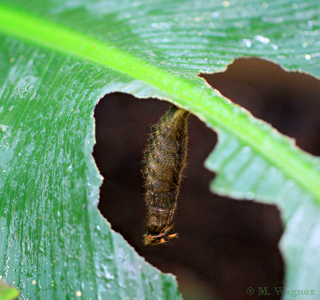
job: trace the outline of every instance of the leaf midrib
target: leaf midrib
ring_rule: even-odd
[[[220,127],[234,135],[245,144],[248,144],[271,164],[279,168],[289,178],[294,180],[320,203],[320,174],[316,171],[307,154],[292,146],[279,134],[274,132],[277,137],[273,138],[270,133],[274,130],[270,127],[264,128],[257,127],[257,122],[252,123],[253,117],[238,108],[224,99],[213,95],[204,86],[199,86],[184,78],[179,78],[160,68],[139,59],[110,44],[89,37],[84,34],[18,10],[13,10],[6,6],[0,5],[0,31],[35,43],[44,46],[96,63],[123,73],[140,80],[168,93],[172,97],[171,101],[176,101],[183,105],[206,122],[214,126]]]

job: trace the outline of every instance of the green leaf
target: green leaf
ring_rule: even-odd
[[[252,55],[271,59],[292,70],[302,70],[319,76],[319,62],[320,8],[317,0],[289,2],[245,0],[231,1],[120,1],[69,1],[3,0],[0,9],[0,123],[1,127],[0,164],[2,178],[0,182],[0,221],[1,225],[0,274],[9,282],[17,282],[23,296],[30,297],[36,293],[39,298],[55,299],[74,298],[81,294],[84,299],[123,299],[127,297],[151,299],[180,299],[172,276],[161,274],[139,258],[120,236],[113,232],[97,210],[98,192],[101,180],[91,155],[94,139],[93,109],[97,101],[105,94],[116,91],[131,93],[138,97],[155,97],[171,101],[191,111],[219,133],[219,143],[205,165],[218,173],[212,189],[220,194],[277,204],[281,209],[287,228],[280,244],[287,264],[287,289],[313,289],[320,285],[320,275],[316,267],[320,261],[319,242],[320,165],[319,159],[311,156],[298,149],[292,141],[280,134],[269,125],[254,118],[245,110],[235,105],[210,88],[197,74],[223,70],[235,57]]]
[[[3,300],[11,300],[16,299],[19,295],[19,291],[15,288],[11,286],[6,283],[1,279],[0,280],[0,299]]]
[[[4,36],[1,52],[4,69],[0,76],[2,89],[1,142],[1,249],[1,275],[9,282],[17,282],[23,296],[30,297],[36,295],[42,299],[59,299],[74,298],[78,295],[82,295],[84,299],[127,299],[125,297],[153,299],[164,299],[167,295],[173,299],[180,299],[172,276],[166,276],[145,263],[123,239],[119,234],[112,232],[109,225],[99,213],[97,207],[98,195],[101,179],[91,155],[94,142],[93,108],[97,100],[107,91],[102,89],[114,80],[125,81],[118,73],[110,70],[106,71],[92,64],[47,50],[25,44]]]
[[[2,280],[0,278],[0,299],[3,300],[11,300],[16,299],[19,295],[19,291],[15,288],[7,284]]]

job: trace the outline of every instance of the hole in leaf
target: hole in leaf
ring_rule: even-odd
[[[221,94],[250,111],[254,116],[272,124],[277,129],[282,133],[296,139],[296,143],[299,147],[308,152],[320,156],[320,80],[306,74],[295,72],[287,72],[278,65],[269,61],[256,58],[242,58],[234,61],[225,72],[210,74],[201,74],[200,77],[204,78],[211,86],[220,91]]]
[[[244,299],[248,297],[246,291],[248,287],[268,286],[273,289],[273,286],[283,286],[283,263],[277,246],[282,230],[279,213],[275,207],[247,201],[238,201],[220,197],[209,192],[209,184],[214,175],[203,167],[203,163],[216,144],[216,135],[192,114],[189,118],[189,138],[187,162],[177,208],[174,219],[175,229],[180,239],[172,240],[166,245],[144,247],[142,237],[146,230],[146,216],[143,199],[143,182],[140,171],[143,155],[151,125],[157,121],[169,107],[169,103],[152,99],[139,99],[127,94],[115,93],[106,96],[100,101],[95,110],[97,143],[93,153],[100,172],[105,178],[101,187],[99,209],[112,225],[113,230],[121,233],[134,248],[152,264],[164,272],[170,272],[176,275],[184,299],[216,299],[216,295],[221,299]],[[280,299],[275,295],[271,294],[272,299]]]

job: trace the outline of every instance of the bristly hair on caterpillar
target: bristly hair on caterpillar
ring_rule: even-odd
[[[166,243],[168,240],[177,236],[177,234],[168,234],[173,226],[171,224],[177,204],[182,171],[185,165],[185,160],[187,149],[187,120],[190,112],[173,105],[160,119],[158,123],[152,126],[151,134],[148,141],[149,143],[144,154],[144,159],[142,163],[142,171],[145,182],[145,187],[146,191],[144,198],[147,210],[147,223],[148,231],[144,236],[144,241],[145,245],[157,245]]]

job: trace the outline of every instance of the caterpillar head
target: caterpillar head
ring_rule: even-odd
[[[172,226],[165,228],[159,233],[151,233],[149,232],[144,235],[144,244],[147,245],[155,245],[166,244],[170,238],[171,239],[177,237],[177,233],[173,234],[168,234],[168,233],[171,229],[173,226],[172,224]]]

